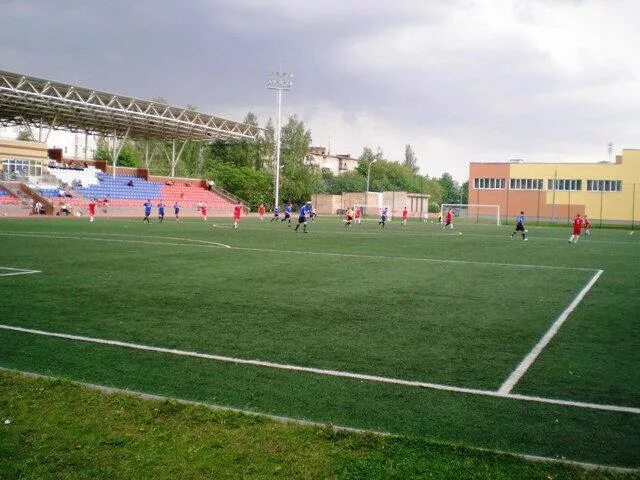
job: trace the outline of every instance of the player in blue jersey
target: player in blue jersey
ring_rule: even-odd
[[[163,223],[165,212],[165,204],[161,202],[157,205],[158,210],[158,214],[159,222],[162,223]]]
[[[303,232],[307,234],[307,224],[306,222],[307,220],[308,204],[304,204],[300,206],[298,221],[298,224],[296,225],[295,232],[297,232],[301,224],[302,226],[303,224]]]
[[[307,202],[306,204],[307,208],[306,209],[307,215],[314,223],[317,216],[317,215],[316,211],[311,202]]]
[[[150,223],[149,217],[151,214],[152,204],[149,199],[143,204],[144,208],[144,215],[143,222],[145,222],[146,221],[149,225]]]
[[[279,218],[279,210],[280,212],[279,206],[275,206],[274,208],[272,220],[271,218],[270,222],[277,221]]]
[[[177,222],[179,222],[179,218],[180,208],[181,208],[178,202],[176,201],[173,206],[174,212],[176,219]]]
[[[516,216],[516,226],[515,231],[511,234],[510,238],[513,239],[513,237],[517,234],[515,233],[521,232],[524,241],[529,241],[526,237],[527,229],[526,231],[525,224],[525,218],[524,211],[521,211],[519,215]]]
[[[287,221],[288,222],[288,226],[291,227],[291,216],[293,207],[291,203],[288,203],[285,208],[284,214],[284,218],[280,221],[283,222]]]
[[[386,207],[384,207],[382,211],[378,225],[381,225],[383,229],[385,227],[388,217],[388,208]]]

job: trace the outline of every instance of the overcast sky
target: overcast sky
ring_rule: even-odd
[[[391,1],[331,0],[312,2],[301,0],[201,0],[197,1],[135,0],[86,1],[68,0],[0,0],[0,68],[142,98],[161,96],[176,105],[195,104],[201,111],[240,120],[248,110],[257,112],[262,124],[275,113],[275,94],[266,89],[266,78],[281,65],[294,75],[294,87],[285,99],[284,114],[298,114],[311,129],[315,145],[331,145],[332,152],[359,155],[364,145],[380,146],[389,159],[401,160],[407,142],[414,147],[422,172],[437,176],[446,170],[459,179],[467,177],[469,161],[504,161],[514,157],[532,161],[606,161],[608,142],[613,142],[617,153],[623,148],[640,147],[640,0],[395,0]]]

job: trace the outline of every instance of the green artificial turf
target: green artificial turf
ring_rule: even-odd
[[[199,221],[145,225],[133,220],[99,220],[93,224],[75,219],[0,221],[0,266],[42,270],[39,274],[0,278],[2,324],[244,358],[483,389],[496,390],[598,268],[605,272],[516,388],[515,393],[616,405],[640,406],[640,331],[634,315],[640,303],[640,240],[621,230],[598,230],[592,239],[568,246],[563,228],[530,228],[531,241],[509,240],[510,229],[484,225],[461,225],[463,235],[418,222],[402,228],[394,221],[382,232],[372,221],[346,231],[337,220],[326,218],[310,226],[308,234],[295,233],[285,225],[244,219],[239,230],[229,229],[229,220]],[[0,366],[289,416],[507,451],[634,467],[640,465],[640,415],[557,406],[337,378],[127,350],[0,330]],[[439,263],[423,259],[461,260],[474,263]],[[228,250],[211,242],[237,247]]]

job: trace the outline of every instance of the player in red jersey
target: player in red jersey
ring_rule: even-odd
[[[569,240],[569,243],[577,243],[580,237],[582,228],[584,224],[584,220],[580,214],[576,214],[576,215],[573,221],[573,227],[572,234]]]
[[[233,217],[234,219],[234,225],[233,227],[234,229],[238,228],[239,223],[242,210],[242,205],[240,201],[238,201],[238,202],[234,207]]]
[[[449,229],[453,229],[453,219],[454,215],[453,214],[453,209],[450,208],[447,213],[446,216],[446,220],[443,226],[442,225],[442,229],[444,229],[448,226],[451,228]]]
[[[354,211],[354,216],[356,225],[357,224],[361,224],[361,217],[362,215],[360,207],[356,207]]]
[[[406,226],[408,217],[408,211],[406,206],[405,206],[402,212],[402,226]]]
[[[206,221],[207,219],[207,207],[206,203],[203,203],[201,206],[201,215],[203,219],[203,221]]]
[[[97,200],[93,199],[89,202],[88,206],[90,221],[91,222],[95,221],[94,220],[96,205],[96,201]]]
[[[258,208],[259,219],[262,221],[264,219],[264,215],[266,211],[265,205],[262,203],[261,203]]]
[[[588,238],[590,239],[591,232],[590,231],[591,225],[586,215],[583,217],[585,233],[586,238]]]

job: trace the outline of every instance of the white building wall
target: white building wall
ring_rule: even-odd
[[[47,148],[55,148],[63,150],[63,158],[93,159],[97,146],[97,136],[92,135],[88,135],[87,138],[86,158],[85,155],[85,134],[81,133],[76,133],[58,130],[51,130],[47,140]],[[18,126],[0,128],[0,138],[16,139],[20,129]],[[33,127],[32,128],[33,133],[37,141],[38,133],[38,129]],[[44,140],[47,130],[45,129],[42,134]]]

